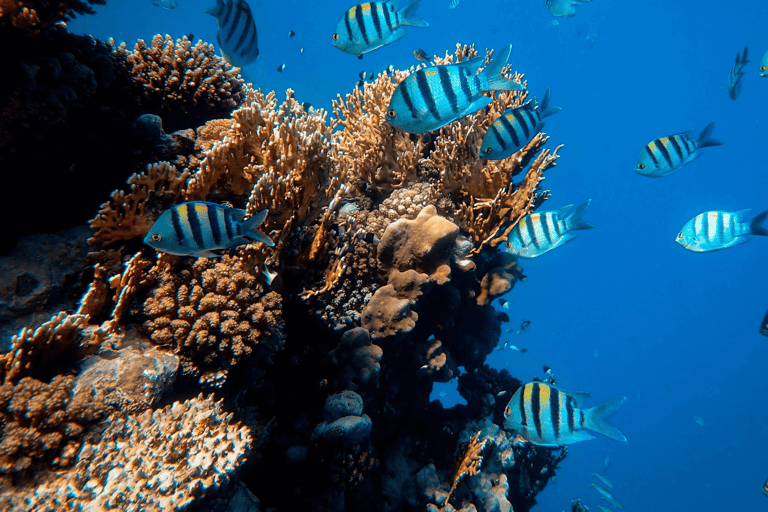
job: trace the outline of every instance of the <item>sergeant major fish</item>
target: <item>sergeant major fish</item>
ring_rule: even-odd
[[[362,3],[349,8],[342,16],[338,22],[333,37],[333,45],[343,51],[360,57],[364,54],[396,41],[405,36],[407,32],[404,26],[427,27],[428,23],[416,16],[415,12],[421,0],[412,0],[409,4],[399,11],[395,7],[395,3],[390,1]]]
[[[487,131],[483,139],[479,155],[486,160],[499,160],[509,157],[529,143],[537,133],[543,129],[544,123],[542,119],[560,111],[561,107],[549,106],[550,96],[550,89],[548,88],[541,103],[537,109],[537,102],[535,98],[516,108],[508,109],[494,121]]]
[[[504,410],[504,429],[514,429],[526,440],[536,445],[554,447],[594,439],[587,429],[626,443],[626,438],[619,429],[609,423],[607,418],[622,406],[626,397],[620,396],[589,409],[580,409],[578,401],[589,396],[583,393],[572,393],[563,391],[552,385],[535,381],[526,384],[518,389]]]
[[[709,138],[714,127],[714,123],[709,123],[695,138],[692,131],[682,133],[656,139],[647,144],[639,156],[636,163],[635,172],[648,177],[663,177],[679,169],[683,166],[691,162],[700,156],[702,148],[721,145],[723,143]]]
[[[735,212],[719,211],[719,210],[703,212],[687,222],[677,236],[676,241],[688,250],[696,252],[706,252],[724,249],[741,244],[748,241],[747,235],[768,236],[768,230],[761,225],[768,215],[768,210],[764,211],[749,222],[745,220],[751,209],[746,209]]]
[[[573,17],[576,13],[576,6],[580,5],[581,2],[586,2],[591,0],[583,0],[579,1],[573,0],[546,0],[546,5],[549,12],[556,17]]]
[[[386,116],[386,121],[392,126],[408,133],[419,134],[430,132],[475,112],[489,105],[493,101],[482,93],[494,90],[505,90],[518,91],[523,89],[521,84],[501,74],[511,54],[512,45],[507,45],[499,54],[480,74],[475,74],[484,63],[485,58],[481,56],[467,61],[452,65],[443,65],[420,69],[412,73],[399,84],[393,93]]]
[[[177,205],[163,213],[156,221],[144,239],[144,243],[159,251],[182,256],[207,257],[218,257],[213,251],[226,249],[253,242],[261,242],[268,246],[274,246],[273,240],[257,229],[264,221],[269,211],[264,210],[244,221],[246,211],[203,201],[192,201]]]
[[[761,63],[759,70],[759,75],[762,77],[768,77],[768,51],[766,51],[762,58]]]
[[[512,231],[508,239],[505,249],[508,253],[524,258],[534,258],[563,245],[577,237],[569,231],[577,230],[590,229],[594,226],[580,219],[591,202],[591,198],[575,209],[570,215],[566,215],[573,205],[567,205],[555,211],[538,212],[527,215],[521,219]]]
[[[744,73],[743,69],[749,62],[747,59],[747,46],[745,46],[743,54],[741,56],[737,51],[735,62],[729,74],[729,79],[726,88],[728,90],[729,96],[732,100],[737,99],[741,89],[741,80],[745,73]]]
[[[216,6],[204,11],[216,18],[218,27],[217,41],[225,60],[234,66],[242,68],[253,62],[259,54],[257,31],[250,7],[244,0],[216,0]]]

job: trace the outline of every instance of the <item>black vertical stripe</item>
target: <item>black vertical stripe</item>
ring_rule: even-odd
[[[390,31],[390,32],[394,30],[394,28],[391,17],[390,18],[389,5],[387,4],[382,4],[383,9],[384,13],[385,21]]]
[[[403,83],[401,87],[395,90],[401,90],[403,99],[410,113],[412,118],[416,118],[414,106],[412,100],[409,89],[410,81]]]
[[[673,163],[669,152],[665,145],[662,143],[660,139],[656,139],[656,147],[658,147],[662,155],[668,163],[671,168],[673,164]]]
[[[493,135],[497,143],[501,148],[505,150],[507,149],[507,145],[503,138],[500,134],[498,128],[497,130],[496,124],[493,124],[489,129]]]
[[[185,205],[179,205],[179,206],[171,210],[171,219],[173,228],[179,245],[182,245],[184,241],[184,233],[182,227],[179,213],[179,209],[187,206]]]
[[[224,214],[225,220],[225,228],[227,236],[227,241],[232,241],[235,236],[236,227],[232,212],[230,209],[226,209]]]
[[[451,84],[449,72],[446,66],[438,66],[438,73],[443,91],[448,100],[450,105],[453,112],[458,113],[458,108],[457,97],[453,89]]]
[[[533,244],[537,249],[542,249],[540,242],[536,237],[534,220],[532,216],[528,221],[526,226]],[[540,217],[539,220],[540,223]]]
[[[347,30],[348,38],[351,42],[353,39],[353,35],[352,28],[350,22],[348,13],[347,15],[346,13],[344,17],[345,21],[345,25]]]
[[[237,50],[241,50],[244,48],[246,41],[250,38],[251,30],[255,31],[255,25],[247,19],[246,22],[246,26],[235,47]]]
[[[531,109],[525,109],[523,113],[527,117],[529,122],[528,124],[532,132],[532,135],[535,135],[538,122],[535,112]]]
[[[533,419],[536,431],[539,439],[542,439],[542,426],[540,414],[541,414],[540,393],[540,385],[537,383],[533,383],[533,389],[531,399],[531,404]]]
[[[204,241],[202,232],[201,221],[199,217],[196,208],[193,206],[187,205],[187,214],[190,227],[195,242],[199,248],[204,248]]]
[[[369,39],[367,34],[367,30],[365,26],[364,18],[361,4],[357,4],[355,11],[356,23],[360,31],[364,41],[367,45],[369,43]]]
[[[235,8],[236,14],[234,19],[232,23],[228,27],[225,34],[225,41],[230,42],[237,30],[239,26],[241,16],[243,11],[240,7],[238,1],[238,5]]]
[[[435,101],[430,89],[424,70],[421,70],[416,73],[417,85],[422,98],[426,104],[430,112],[436,120],[441,120],[440,112],[437,108]]]
[[[583,411],[580,411],[580,426],[583,427],[584,427],[585,423],[585,415]]]
[[[674,136],[670,138],[671,143],[674,149],[681,161],[681,163],[684,159],[684,156],[682,148],[679,143],[677,139],[677,136]]]
[[[530,131],[526,123],[525,119],[520,111],[519,107],[518,109],[513,110],[512,112],[518,125],[521,127],[526,138],[526,143],[530,138]]]
[[[715,234],[718,241],[722,241],[724,237],[725,230],[724,215],[718,214],[716,217],[716,225]]]
[[[683,136],[682,139],[686,145],[689,154],[694,152],[693,151],[696,149],[696,145],[694,141],[690,140],[687,136]]]
[[[460,83],[462,92],[464,95],[467,103],[471,103],[473,94],[469,85],[468,76],[469,78],[468,70],[463,67],[459,67],[460,77]]]
[[[500,121],[504,128],[507,133],[509,133],[515,146],[516,147],[520,147],[521,143],[517,134],[513,126],[507,118],[506,114],[504,114],[500,117]]]
[[[551,420],[554,430],[555,438],[558,439],[559,437],[560,422],[559,397],[559,391],[555,388],[550,387],[550,410]]]
[[[379,5],[383,9],[385,9],[385,6],[374,2],[370,3],[371,7],[371,14],[373,23],[377,33],[378,39],[382,39],[381,19],[380,21]]]
[[[528,427],[527,415],[525,405],[525,385],[521,390],[520,396],[519,405],[521,420],[521,424],[526,427]]]
[[[551,247],[553,241],[552,237],[552,233],[549,226],[548,218],[551,214],[548,212],[542,214],[540,218],[544,220],[542,220],[542,229],[547,240]]]
[[[645,148],[650,157],[654,164],[654,165],[658,165],[659,162],[658,161],[656,157],[650,147],[650,145],[647,145]]]
[[[207,210],[208,216],[208,222],[210,226],[211,232],[214,242],[217,246],[221,246],[221,232],[217,213],[218,209],[210,206],[209,205]]]
[[[225,31],[229,29],[230,25],[229,24],[231,15],[234,7],[232,3],[233,2],[229,2],[224,4],[224,18],[221,22],[221,27],[225,29]]]
[[[570,433],[575,431],[575,422],[573,402],[573,398],[566,394],[566,409],[568,425]]]

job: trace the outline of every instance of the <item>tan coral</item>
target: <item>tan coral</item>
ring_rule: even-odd
[[[452,477],[451,486],[448,497],[448,500],[461,479],[478,474],[483,461],[482,453],[489,439],[484,436],[481,442],[480,437],[481,432],[477,431],[471,438],[467,446],[464,454]]]
[[[25,34],[30,35],[37,35],[42,30],[50,30],[56,22],[61,22],[73,18],[75,14],[95,14],[89,4],[103,5],[107,0],[61,0],[54,2],[50,2],[39,0],[0,0],[0,28],[6,28],[9,24],[18,29],[31,29]]]

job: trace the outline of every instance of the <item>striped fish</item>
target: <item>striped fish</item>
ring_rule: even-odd
[[[593,473],[592,475],[598,479],[607,487],[614,490],[614,486],[612,482],[607,478],[603,476],[598,473]]]
[[[768,311],[767,311],[763,318],[760,329],[760,333],[763,335],[768,337]]]
[[[549,106],[550,96],[550,89],[548,88],[541,104],[537,105],[536,98],[519,107],[506,110],[499,118],[494,121],[487,131],[483,139],[480,152],[481,157],[488,160],[500,160],[508,157],[517,152],[531,141],[535,135],[543,129],[544,123],[542,119],[560,111],[561,107]]]
[[[420,134],[430,132],[473,113],[490,104],[492,100],[482,93],[493,90],[522,90],[522,84],[505,77],[502,73],[511,53],[512,45],[507,45],[499,54],[479,75],[477,72],[484,62],[484,57],[478,57],[458,64],[435,66],[418,70],[410,75],[399,84],[393,93],[386,116],[386,121],[394,127],[409,133]]]
[[[166,211],[158,218],[145,238],[144,243],[159,251],[181,256],[212,257],[221,256],[211,251],[227,249],[256,241],[269,246],[275,245],[270,238],[256,228],[264,222],[268,212],[264,210],[244,221],[246,211],[203,201],[193,201],[177,205]]]
[[[767,478],[761,489],[761,490],[764,495],[768,496],[768,478]]]
[[[759,71],[759,75],[762,77],[767,77],[768,75],[768,51],[766,51],[762,58],[760,67]]]
[[[225,60],[234,66],[242,68],[253,62],[259,54],[256,27],[250,7],[244,0],[216,0],[216,6],[204,11],[215,17],[218,25],[217,40],[223,56]]]
[[[579,409],[578,400],[588,398],[588,394],[565,392],[552,385],[543,382],[535,381],[522,386],[518,389],[504,410],[504,428],[515,430],[529,442],[537,445],[553,447],[594,439],[587,429],[626,443],[626,437],[606,419],[622,405],[627,397],[619,396],[593,408]]]
[[[389,1],[364,3],[353,6],[344,13],[337,24],[333,39],[333,45],[345,52],[359,56],[396,41],[405,36],[407,32],[404,26],[427,27],[428,23],[416,16],[415,12],[421,0],[412,0],[407,6],[398,11],[395,7],[395,3]]]
[[[549,12],[556,17],[571,17],[575,15],[577,10],[574,8],[582,2],[586,2],[591,0],[581,0],[581,2],[575,0],[547,0],[546,5]]]
[[[729,79],[726,88],[728,90],[729,96],[732,100],[737,99],[741,89],[741,80],[745,73],[744,73],[743,69],[749,62],[747,59],[747,53],[748,49],[746,45],[742,56],[737,51],[735,62],[729,74]]]
[[[723,143],[709,138],[714,127],[714,123],[709,123],[696,138],[692,131],[682,133],[656,139],[647,144],[638,158],[635,169],[638,174],[650,177],[663,177],[679,169],[700,156],[702,148],[721,145]]]
[[[703,212],[687,222],[677,236],[676,241],[686,249],[696,252],[706,252],[724,249],[744,243],[750,240],[746,235],[768,236],[768,230],[761,225],[768,216],[768,210],[764,211],[749,222],[745,220],[751,208],[734,212],[720,211],[719,210]]]
[[[576,230],[590,229],[594,226],[580,219],[591,202],[591,198],[578,207],[569,216],[567,213],[573,205],[567,205],[555,211],[536,212],[523,217],[510,234],[506,247],[506,251],[519,257],[526,258],[534,258],[563,245],[577,236],[569,231]]]

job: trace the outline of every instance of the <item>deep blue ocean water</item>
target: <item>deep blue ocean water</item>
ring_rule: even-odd
[[[768,304],[768,239],[761,238],[725,251],[701,254],[688,252],[673,241],[685,221],[706,210],[768,209],[768,78],[758,77],[759,60],[768,47],[768,5],[762,2],[643,1],[596,0],[582,5],[574,18],[552,18],[542,1],[463,0],[456,10],[448,10],[449,0],[424,0],[418,12],[431,26],[413,29],[400,41],[366,55],[362,61],[330,45],[337,19],[352,3],[338,1],[252,1],[259,34],[260,57],[243,71],[247,80],[266,91],[294,88],[298,100],[328,109],[336,95],[350,92],[362,70],[380,72],[391,64],[402,69],[417,63],[411,53],[417,48],[442,55],[457,43],[475,43],[479,49],[513,43],[512,68],[525,74],[531,93],[540,96],[551,85],[552,103],[564,109],[545,121],[551,147],[564,143],[558,166],[548,171],[543,185],[554,194],[542,210],[594,199],[584,218],[596,226],[564,247],[533,260],[521,261],[528,279],[507,295],[513,332],[502,337],[529,352],[495,351],[487,361],[523,380],[543,378],[542,365],[551,366],[562,389],[592,392],[592,405],[621,393],[629,398],[613,419],[630,440],[625,444],[603,438],[572,445],[557,478],[539,496],[538,511],[568,510],[571,498],[580,497],[592,508],[598,501],[590,473],[599,471],[614,481],[616,498],[629,510],[678,511],[767,510],[768,502],[759,490],[768,475],[768,383],[765,376],[768,340],[757,331]],[[179,8],[166,12],[149,1],[111,0],[93,16],[81,16],[69,24],[72,31],[130,43],[162,33],[216,42],[216,21],[203,12],[214,0],[178,0]],[[641,148],[654,138],[691,129],[698,131],[711,121],[717,123],[713,136],[726,145],[707,149],[697,161],[662,179],[643,178],[632,171]],[[735,56],[748,43],[751,55],[738,100],[730,101],[724,87]],[[513,333],[523,319],[532,321],[526,334]],[[703,418],[705,427],[694,422],[694,415]]]

